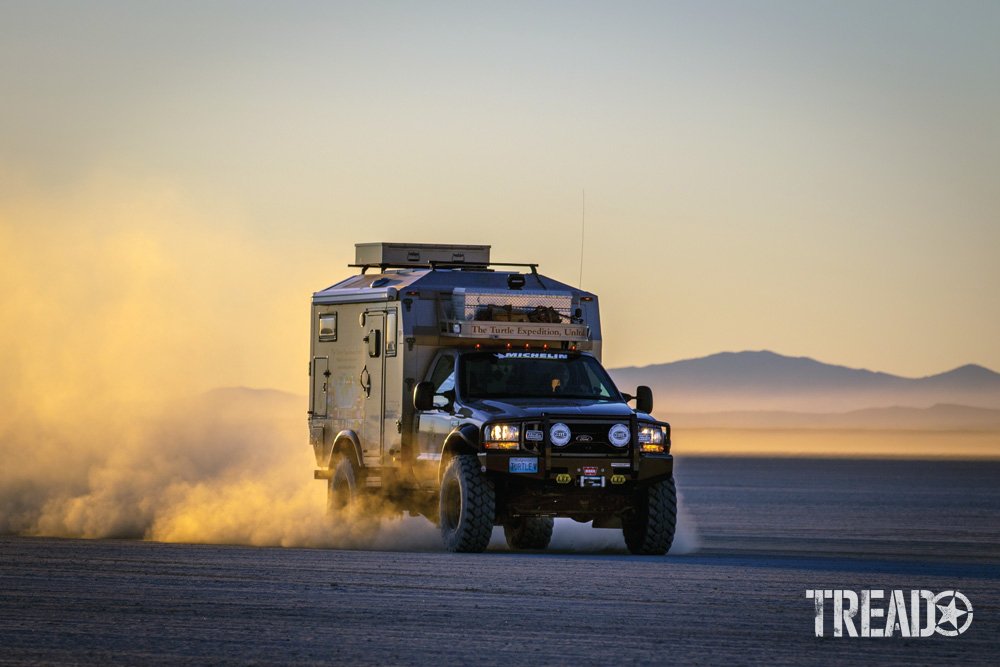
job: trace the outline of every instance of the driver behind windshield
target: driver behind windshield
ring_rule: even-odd
[[[589,393],[586,388],[580,386],[579,383],[573,383],[570,378],[571,376],[569,368],[566,364],[557,364],[551,374],[550,384],[552,393],[561,394]]]
[[[606,400],[618,400],[616,390],[604,371],[593,358],[583,355],[551,354],[550,356],[495,352],[463,353],[460,364],[460,373],[463,395],[469,399],[484,398],[531,398],[554,397]]]

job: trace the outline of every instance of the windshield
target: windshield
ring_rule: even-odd
[[[614,401],[623,400],[605,371],[594,358],[577,354],[550,352],[476,352],[461,355],[459,367],[461,395],[467,399],[500,398],[567,398]]]

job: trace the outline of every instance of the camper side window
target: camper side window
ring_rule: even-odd
[[[322,314],[319,317],[319,341],[337,341],[337,312]]]

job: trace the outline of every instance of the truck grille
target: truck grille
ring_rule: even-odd
[[[565,423],[570,429],[571,435],[570,442],[564,446],[551,445],[551,453],[553,457],[566,455],[619,456],[629,455],[636,436],[633,432],[629,445],[622,447],[616,447],[609,442],[608,433],[610,428],[616,423],[629,423],[625,421],[603,421],[599,422],[568,419],[560,419],[553,416],[548,425],[559,422]],[[536,429],[541,430],[545,428],[542,423],[526,424],[526,429]],[[551,444],[547,430],[544,435],[546,444]]]

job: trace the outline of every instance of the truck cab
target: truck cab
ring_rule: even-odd
[[[654,418],[650,389],[639,386],[634,396],[620,391],[601,364],[600,322],[596,296],[540,275],[534,265],[490,263],[488,246],[438,246],[411,244],[360,244],[356,266],[362,273],[313,295],[310,436],[318,466],[314,476],[327,482],[331,514],[374,494],[413,514],[422,514],[439,525],[445,547],[453,551],[483,551],[495,526],[502,526],[509,546],[518,549],[544,549],[551,539],[554,517],[568,517],[601,528],[622,530],[629,549],[636,553],[666,553],[673,539],[676,509],[669,424]]]

